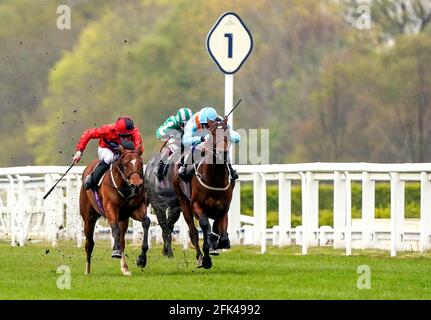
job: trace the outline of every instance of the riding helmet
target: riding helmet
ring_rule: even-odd
[[[126,136],[131,134],[134,128],[134,124],[132,119],[130,117],[127,116],[118,118],[115,124],[115,129],[118,135],[121,136]]]
[[[217,117],[217,113],[215,109],[211,107],[204,107],[200,112],[200,114],[199,119],[200,123],[204,124],[208,123],[209,120],[214,121]]]
[[[183,124],[187,122],[192,116],[192,110],[186,107],[183,107],[177,112],[176,117],[176,118],[178,122]]]

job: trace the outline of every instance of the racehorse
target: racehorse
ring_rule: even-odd
[[[212,268],[212,263],[210,255],[210,249],[216,249],[230,248],[230,243],[227,232],[228,220],[227,213],[229,209],[235,182],[230,179],[230,172],[227,165],[227,161],[230,143],[229,129],[227,123],[227,119],[215,119],[217,120],[208,122],[209,138],[201,147],[201,154],[202,158],[198,164],[194,163],[195,169],[195,173],[189,184],[184,183],[178,175],[178,166],[175,166],[174,179],[174,188],[177,193],[183,215],[188,225],[190,238],[192,243],[196,249],[197,266],[207,269]],[[194,216],[198,221],[203,233],[203,256],[199,246],[199,241],[198,232],[194,224]],[[214,220],[213,226],[211,234],[209,218]],[[212,250],[212,253],[217,253]]]
[[[160,160],[160,154],[156,154],[151,158],[147,164],[145,172],[146,190],[146,203],[152,207],[156,214],[158,222],[162,230],[162,234],[164,243],[163,247],[162,254],[168,257],[173,257],[173,253],[171,245],[171,235],[175,224],[179,219],[181,210],[177,195],[173,187],[173,178],[174,164],[166,164],[166,173],[162,181],[159,181],[155,173],[155,169]]]
[[[111,164],[110,168],[101,179],[98,190],[85,190],[81,186],[80,199],[80,213],[84,222],[84,231],[86,238],[85,251],[86,249],[86,274],[90,274],[91,256],[94,246],[93,234],[96,222],[101,216],[106,217],[111,228],[114,241],[112,257],[121,259],[120,264],[121,272],[125,275],[131,275],[126,262],[124,250],[125,248],[125,235],[127,231],[129,219],[130,217],[138,221],[142,222],[144,232],[142,250],[136,261],[138,267],[145,267],[147,260],[146,253],[148,249],[148,233],[150,224],[150,220],[147,216],[146,209],[143,170],[142,152],[136,151],[133,144],[126,144],[118,146],[118,158]],[[87,166],[83,173],[82,179],[84,181],[87,175],[90,174],[99,161],[95,159],[91,164]]]

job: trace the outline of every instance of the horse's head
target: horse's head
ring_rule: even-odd
[[[214,163],[226,163],[230,145],[230,133],[229,129],[226,116],[224,119],[218,118],[213,121],[211,120],[208,121],[208,130],[210,134],[210,138],[208,142],[209,146],[207,148],[208,150],[210,146],[213,155]]]
[[[118,149],[119,153],[119,157],[117,161],[120,172],[131,191],[133,195],[139,194],[144,187],[143,168],[143,164],[141,146],[140,146],[135,150],[133,143],[127,141],[122,143],[121,143]]]

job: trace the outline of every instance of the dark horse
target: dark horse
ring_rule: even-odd
[[[162,234],[164,243],[162,254],[166,256],[173,257],[173,253],[171,245],[171,235],[175,224],[179,219],[181,210],[177,195],[173,187],[173,178],[174,164],[167,164],[165,169],[167,171],[162,181],[159,181],[155,173],[155,169],[160,160],[160,154],[155,154],[147,164],[145,171],[147,205],[151,204],[151,206],[155,212],[159,224],[162,230]]]
[[[97,197],[93,190],[85,190],[82,186],[80,194],[80,213],[84,222],[84,231],[86,238],[86,243],[85,247],[87,259],[86,268],[86,274],[90,273],[91,256],[94,245],[93,235],[96,222],[100,216],[106,217],[111,227],[114,243],[112,257],[121,259],[121,270],[124,275],[131,275],[127,265],[124,252],[125,246],[125,235],[127,230],[130,217],[134,219],[142,222],[144,233],[143,240],[142,251],[136,261],[137,265],[143,268],[146,264],[146,253],[148,249],[148,232],[150,224],[150,220],[147,216],[146,211],[143,169],[142,153],[131,149],[126,149],[120,144],[118,158],[102,178],[97,191]],[[91,164],[87,166],[83,173],[83,182],[86,177],[94,168],[97,164],[99,160],[94,160]]]
[[[221,120],[207,122],[210,134],[210,139],[202,144],[202,158],[196,165],[195,174],[192,178],[189,184],[184,183],[178,175],[178,166],[175,166],[174,183],[174,187],[177,193],[184,218],[188,225],[190,238],[192,243],[196,249],[196,256],[198,267],[211,268],[212,264],[210,253],[210,249],[217,249],[230,248],[230,244],[227,231],[228,221],[228,212],[232,197],[232,193],[235,183],[230,178],[230,173],[227,164],[228,151],[230,143],[229,130],[226,120]],[[194,223],[194,216],[198,221],[203,233],[203,256],[200,250],[198,232]],[[214,220],[213,226],[211,234],[209,218]]]

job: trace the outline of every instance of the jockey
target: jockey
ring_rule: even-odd
[[[161,152],[161,158],[155,170],[155,173],[160,181],[163,179],[164,171],[165,166],[164,165],[168,158],[173,154],[177,153],[181,153],[181,139],[183,135],[184,131],[184,127],[188,120],[192,117],[192,110],[186,107],[181,107],[176,115],[172,115],[166,119],[164,123],[156,130],[156,135],[157,139],[162,140],[167,140],[167,144],[168,148],[164,148]]]
[[[217,114],[215,109],[211,107],[205,107],[198,112],[197,112],[187,124],[185,128],[184,133],[182,140],[184,147],[195,147],[208,139],[207,131],[201,129],[208,129],[208,121],[212,121],[222,117]],[[192,174],[187,173],[187,161],[184,161],[181,165],[179,169],[179,175],[184,181],[188,181]],[[230,128],[229,127],[230,139],[230,143],[236,143],[240,142],[241,137],[237,132]],[[234,169],[229,161],[228,162],[229,169],[231,173],[231,178],[234,180],[238,179],[238,175]]]
[[[116,123],[104,125],[98,128],[92,128],[85,131],[82,135],[76,147],[76,153],[73,158],[73,162],[76,163],[80,160],[85,149],[90,139],[99,139],[99,143],[98,154],[100,162],[86,178],[83,184],[86,191],[87,190],[96,185],[100,179],[109,167],[116,159],[115,152],[122,140],[127,140],[133,142],[136,150],[139,146],[141,152],[143,152],[142,140],[138,128],[135,127],[131,118],[127,116],[118,118]]]

